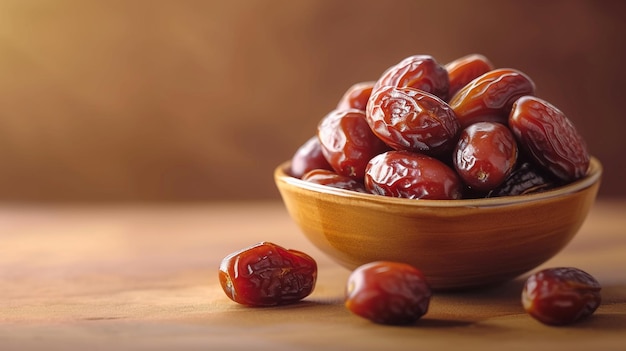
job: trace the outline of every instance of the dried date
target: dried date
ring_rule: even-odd
[[[225,257],[222,261],[219,268],[219,279],[222,289],[231,300],[244,305],[253,306],[271,306],[289,304],[299,301],[309,295],[314,289],[317,276],[317,265],[315,260],[305,253],[295,250],[290,250],[269,242],[262,242],[233,253]]]
[[[539,321],[549,325],[567,325],[591,316],[601,303],[601,287],[598,281],[591,275],[579,269],[571,267],[547,268],[530,276],[525,283],[522,294],[522,304],[526,312]]]
[[[332,187],[342,189],[354,191],[363,193],[367,193],[367,192],[363,183],[352,178],[345,176],[339,175],[333,171],[321,169],[317,169],[307,172],[302,178],[302,180],[318,184]]]
[[[366,117],[369,125],[374,133],[389,146],[397,150],[405,150],[424,153],[432,156],[444,154],[452,149],[460,131],[460,127],[454,111],[443,101],[436,96],[423,91],[411,88],[399,88],[388,86],[376,91],[371,97],[367,107]]]
[[[525,74],[515,69],[503,68],[499,68],[488,72],[476,78],[459,90],[450,100],[449,104],[456,114],[462,127],[464,128],[474,123],[484,121],[497,122],[506,124],[512,107],[514,102],[522,96],[529,95],[533,95],[535,90],[535,83]]]
[[[405,151],[388,151],[371,159],[367,167],[364,181],[366,189],[371,193],[385,196],[415,199],[458,199],[462,197],[463,189],[461,181],[453,169],[437,159],[422,154]]]
[[[382,141],[373,133],[368,124],[365,117],[365,112],[354,109],[347,110],[335,110],[324,117],[318,126],[318,137],[320,142],[323,155],[337,174],[350,177],[357,180],[363,180],[365,169],[369,160],[376,155],[388,149],[387,145]]]
[[[453,96],[462,88],[476,78],[494,69],[494,65],[484,56],[479,54],[471,54],[459,58],[446,64],[445,67],[448,73],[449,81],[449,98]]]
[[[448,71],[441,65],[430,55],[415,55],[405,58],[400,62],[388,68],[376,82],[374,87],[374,91],[386,86],[390,86],[398,88],[408,87],[424,91],[432,94],[444,100],[448,99],[449,86]]]
[[[454,153],[454,167],[464,183],[474,190],[480,192],[484,192],[494,189],[504,182],[515,167],[518,153],[516,139],[508,128],[502,124],[489,122],[479,122],[471,125],[462,131]]]
[[[556,107],[544,100],[531,96],[524,96],[514,103],[509,119],[509,125],[518,141],[535,161],[544,167],[557,177],[567,182],[573,181],[582,177],[586,174],[590,161],[590,157],[584,140],[570,120]]]
[[[386,261],[375,261],[356,268],[350,275],[347,282],[345,306],[348,310],[357,315],[380,324],[400,325],[414,323],[428,312],[431,295],[431,290],[422,272],[409,264]]]

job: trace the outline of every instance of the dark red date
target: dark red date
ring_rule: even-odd
[[[535,84],[526,74],[514,69],[503,68],[490,71],[473,80],[458,91],[450,100],[449,104],[454,111],[462,127],[464,128],[474,123],[483,121],[498,122],[506,124],[513,104],[519,97],[526,95],[533,95],[535,90]]]
[[[405,150],[424,153],[433,156],[440,155],[453,149],[460,130],[460,126],[453,110],[443,101],[436,96],[423,91],[411,88],[399,88],[387,86],[379,89],[372,95],[368,104],[366,116],[369,125],[374,133],[389,146],[397,150]]]
[[[552,189],[562,184],[546,171],[527,161],[523,162],[518,161],[518,164],[506,180],[499,186],[487,193],[486,197],[516,196],[536,193]]]
[[[430,55],[415,55],[406,58],[395,65],[388,68],[376,82],[374,87],[374,91],[386,86],[391,86],[399,88],[409,87],[430,93],[444,100],[448,99],[449,83],[447,70],[441,65]]]
[[[271,306],[289,304],[299,301],[309,295],[314,289],[317,276],[317,265],[314,259],[302,252],[294,250],[289,250],[269,242],[262,242],[252,246],[230,254],[223,259],[219,268],[219,281],[226,295],[232,300],[243,305],[254,306]]]
[[[323,154],[335,172],[341,175],[350,177],[357,180],[362,180],[364,176],[366,166],[369,160],[376,155],[388,149],[384,142],[379,139],[371,130],[365,118],[365,112],[354,109],[349,110],[335,110],[324,117],[318,126],[318,135]]]
[[[324,156],[322,152],[318,137],[317,136],[313,136],[297,149],[293,156],[292,156],[290,168],[290,174],[294,177],[300,178],[309,171],[316,169],[324,169],[331,170],[332,168]]]
[[[448,73],[449,81],[449,92],[448,96],[449,98],[453,96],[462,88],[476,78],[494,69],[494,65],[484,56],[479,54],[471,54],[459,58],[446,64],[445,67]]]
[[[530,276],[525,283],[522,294],[522,304],[526,312],[539,321],[549,325],[567,325],[591,316],[601,303],[601,286],[593,276],[579,269],[570,267],[560,267],[542,270]]]
[[[367,167],[364,181],[366,189],[371,193],[385,196],[415,199],[461,199],[463,191],[462,183],[454,170],[439,160],[422,154],[405,151],[388,151],[371,159]]]
[[[318,184],[332,187],[342,189],[354,191],[363,193],[367,193],[363,183],[347,176],[343,176],[338,174],[333,171],[321,169],[316,169],[308,172],[302,177],[302,180]]]
[[[351,86],[344,94],[341,98],[338,104],[336,109],[340,110],[353,109],[357,109],[362,111],[366,110],[367,103],[370,97],[375,81],[369,82],[363,82],[357,83]]]
[[[516,164],[518,149],[516,140],[509,128],[502,124],[489,122],[479,122],[471,125],[462,131],[454,153],[453,166],[465,184],[474,190],[481,192],[487,192],[501,185],[511,173]]]
[[[589,165],[590,157],[585,142],[572,123],[561,111],[551,104],[539,98],[531,96],[523,96],[514,103],[509,119],[509,125],[518,141],[535,161],[544,167],[557,177],[567,182],[582,178],[586,173]]]
[[[431,296],[431,290],[421,271],[414,267],[404,263],[384,261],[376,261],[361,266],[354,270],[349,277],[347,284],[345,305],[348,310],[357,315],[377,323],[395,325],[411,324],[415,322],[427,313]]]

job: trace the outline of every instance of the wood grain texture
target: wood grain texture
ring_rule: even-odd
[[[226,350],[274,350],[281,349],[318,350],[362,350],[434,348],[500,350],[504,348],[566,350],[622,350],[626,340],[626,277],[622,268],[626,265],[625,202],[597,202],[579,233],[566,249],[542,266],[576,266],[594,275],[602,284],[603,303],[590,319],[570,327],[548,327],[537,322],[523,312],[520,301],[523,276],[509,283],[491,288],[462,293],[435,294],[428,314],[412,327],[393,327],[376,325],[350,314],[342,305],[344,286],[349,272],[333,263],[303,237],[280,202],[225,203],[167,206],[1,207],[0,213],[0,342],[3,350],[60,350],[94,348],[96,344],[106,349],[127,350],[215,349]],[[317,259],[320,268],[318,284],[313,294],[297,305],[274,308],[246,308],[230,301],[218,285],[217,268],[223,256],[244,246],[266,239],[307,252]]]

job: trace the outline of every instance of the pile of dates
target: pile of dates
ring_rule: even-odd
[[[546,190],[575,181],[586,174],[590,159],[585,141],[565,114],[547,101],[537,97],[535,83],[523,72],[509,68],[496,68],[484,55],[472,54],[442,65],[429,55],[410,56],[390,67],[375,81],[357,83],[350,87],[340,99],[336,107],[319,121],[317,133],[301,146],[292,157],[290,172],[292,176],[308,181],[338,188],[387,196],[415,199],[453,199],[494,197],[527,194]]]

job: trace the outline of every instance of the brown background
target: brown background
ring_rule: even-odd
[[[626,1],[459,1],[337,1],[325,0],[171,1],[5,0],[0,2],[0,201],[168,201],[279,198],[271,176],[274,167],[291,156],[297,147],[313,134],[318,120],[329,111],[347,87],[358,81],[375,79],[385,68],[407,56],[421,53],[432,54],[441,64],[472,52],[485,54],[497,66],[518,68],[533,77],[540,95],[566,112],[586,139],[592,152],[604,163],[605,171],[600,197],[626,196],[624,161],[626,118],[623,110],[626,75]]]

